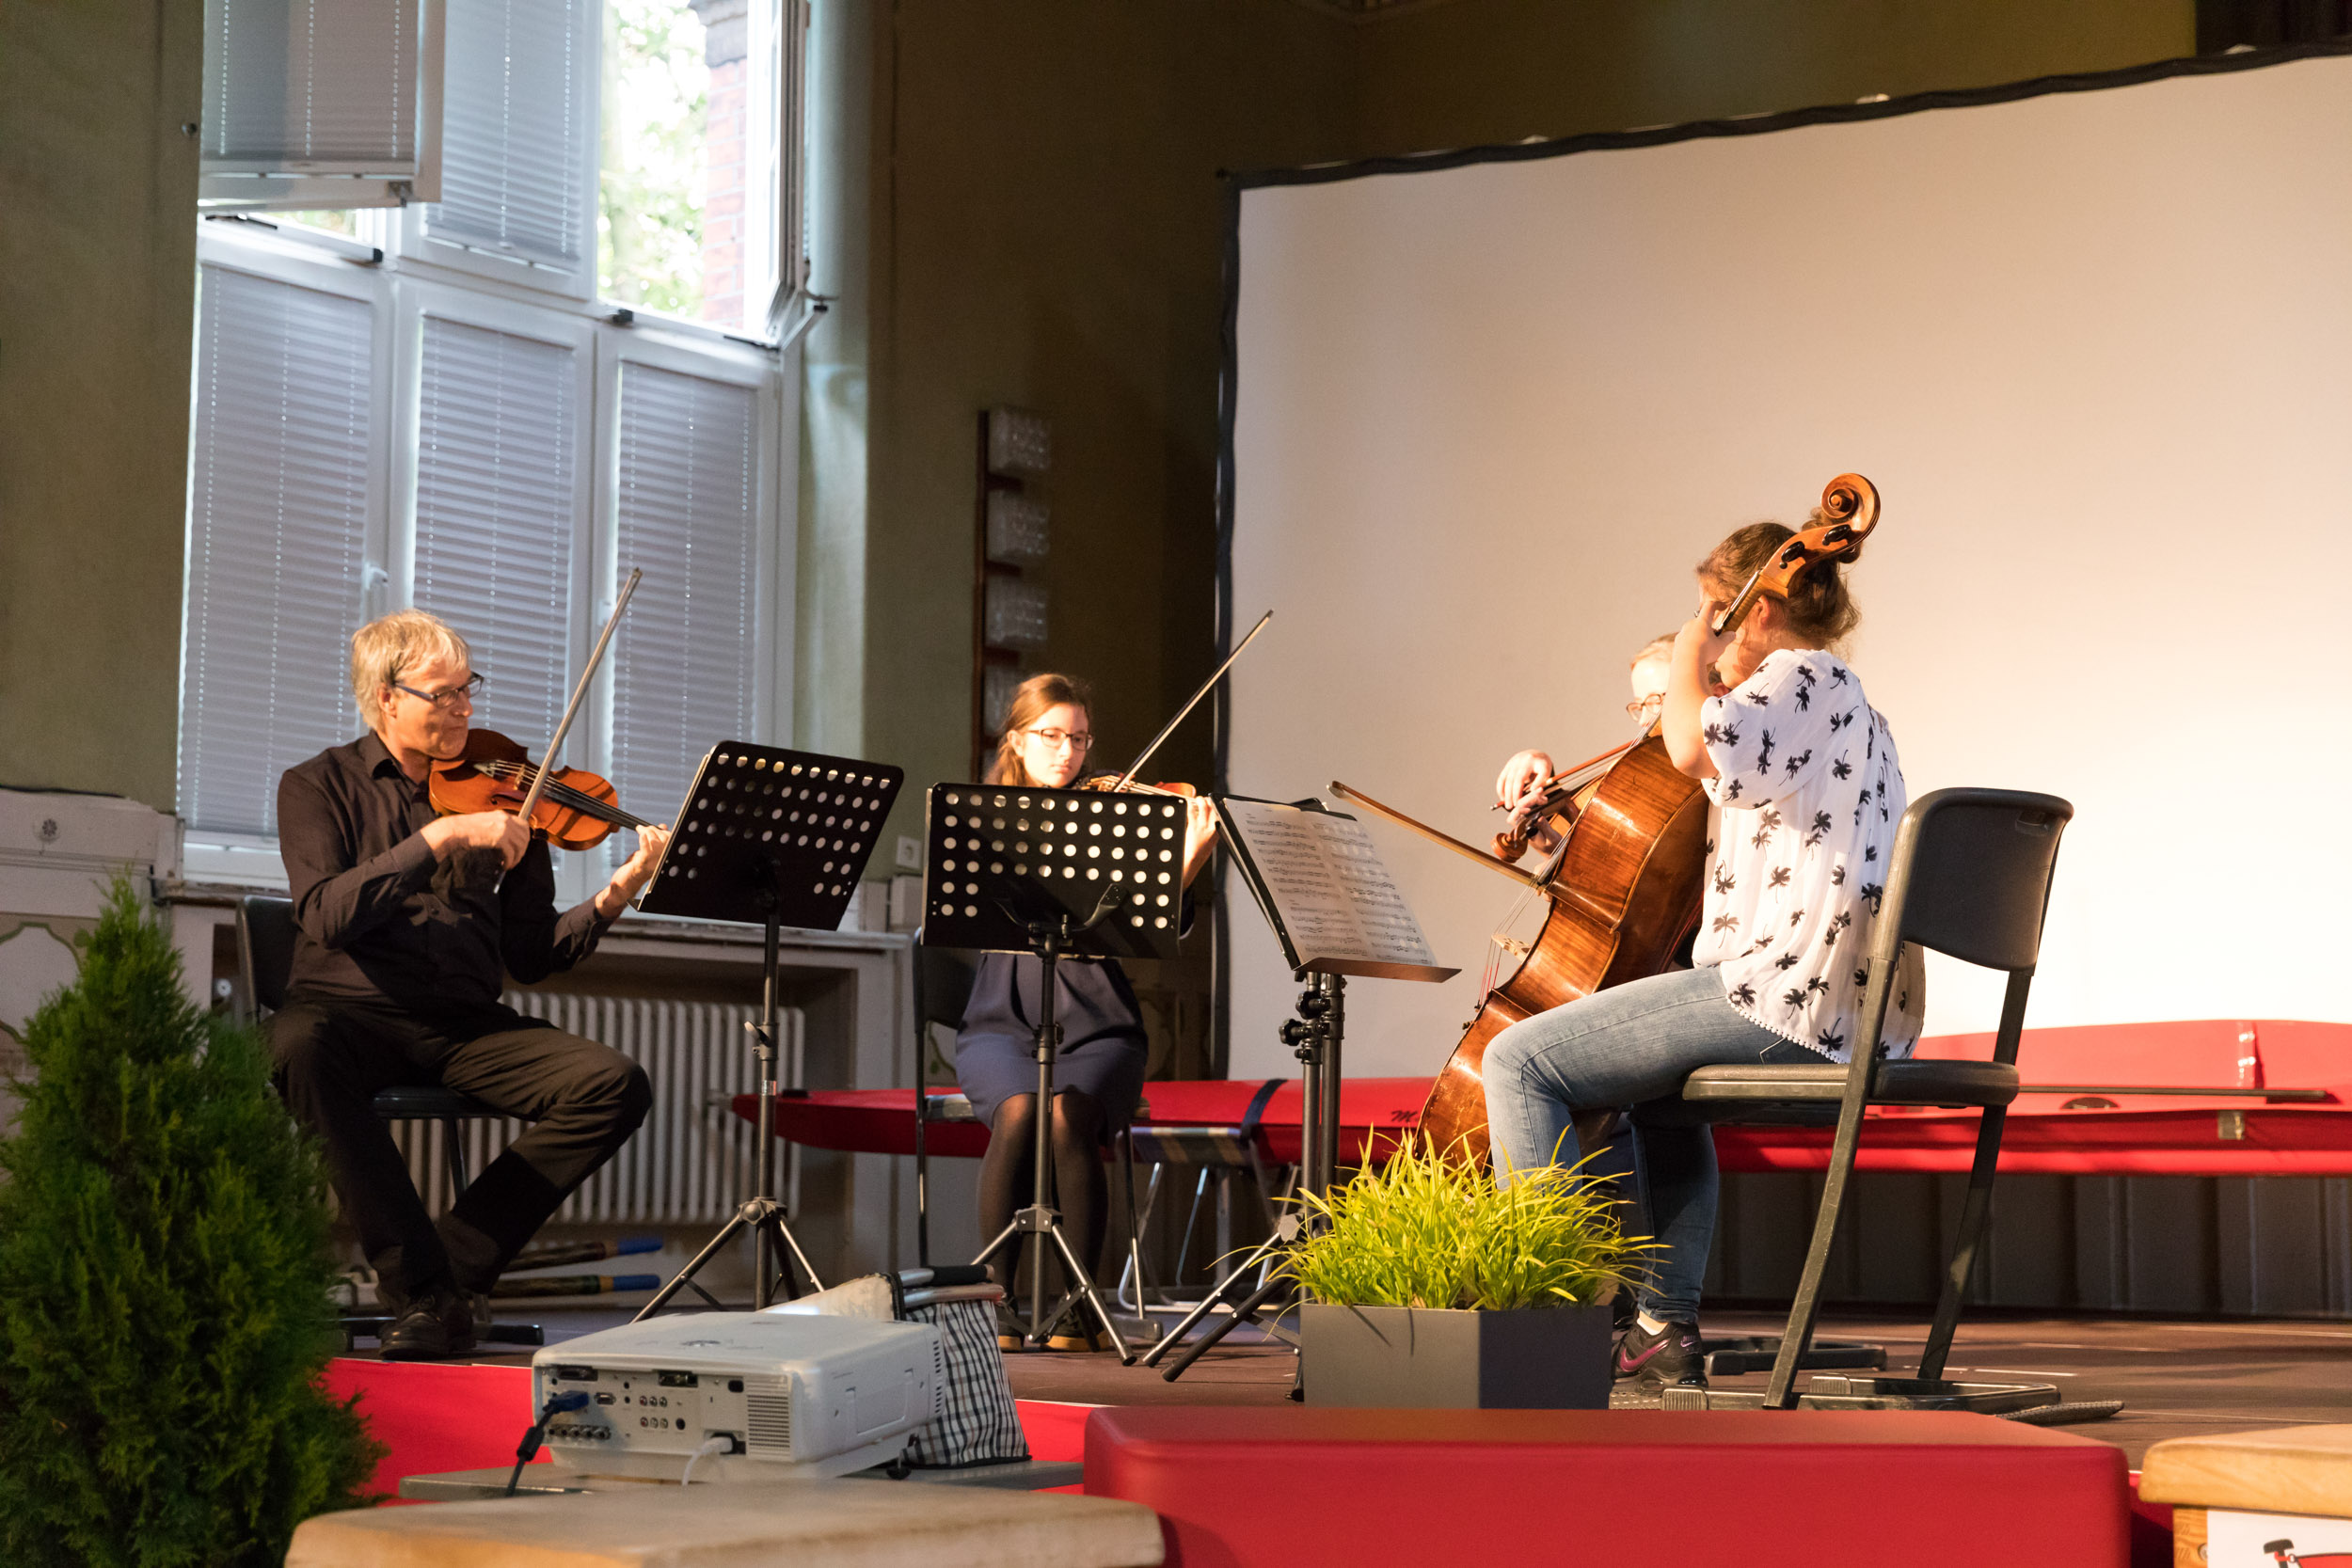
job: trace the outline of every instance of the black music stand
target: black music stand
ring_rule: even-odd
[[[1295,1003],[1296,1017],[1280,1024],[1279,1037],[1300,1061],[1302,1074],[1301,1194],[1327,1198],[1337,1180],[1346,976],[1443,982],[1459,971],[1439,965],[1357,819],[1311,799],[1287,803],[1221,796],[1216,800],[1232,865],[1267,921],[1296,980],[1307,987]],[[1145,1354],[1144,1365],[1153,1366],[1181,1344],[1184,1351],[1161,1375],[1171,1383],[1240,1323],[1257,1322],[1268,1300],[1295,1290],[1288,1276],[1277,1269],[1245,1294],[1247,1275],[1287,1249],[1315,1220],[1310,1205],[1250,1252]],[[1231,1299],[1232,1311],[1189,1344],[1184,1338],[1200,1321]]]
[[[668,846],[637,908],[647,913],[763,925],[762,1014],[751,1029],[759,1069],[755,1192],[692,1259],[663,1286],[636,1317],[649,1317],[690,1284],[712,1307],[720,1305],[693,1277],[739,1232],[748,1227],[755,1237],[755,1311],[768,1307],[780,1281],[787,1297],[795,1294],[787,1251],[818,1290],[822,1286],[788,1227],[785,1204],[771,1194],[778,1058],[775,1025],[780,932],[785,926],[829,930],[837,928],[901,784],[904,771],[885,765],[728,740],[705,755]]]
[[[1099,1319],[1124,1365],[1135,1360],[1090,1275],[1065,1234],[1052,1198],[1051,1121],[1054,1058],[1059,1048],[1057,964],[1063,957],[1176,958],[1181,919],[1186,809],[1183,799],[1131,793],[943,784],[929,792],[924,938],[926,946],[1034,953],[1041,962],[1041,1010],[1033,1049],[1038,1069],[1032,1199],[974,1259],[981,1265],[1025,1236],[1036,1236],[1026,1339],[1041,1345],[1063,1313],[1081,1302]],[[1048,1312],[1044,1298],[1048,1238],[1067,1271],[1070,1287]]]

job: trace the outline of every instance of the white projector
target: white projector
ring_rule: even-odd
[[[545,1443],[555,1464],[580,1473],[675,1481],[699,1451],[694,1480],[729,1481],[834,1476],[889,1462],[902,1451],[908,1433],[937,1418],[945,1398],[940,1331],[930,1325],[836,1317],[713,1312],[659,1317],[548,1346],[533,1356],[533,1413],[560,1394],[585,1393],[586,1405],[549,1418]]]

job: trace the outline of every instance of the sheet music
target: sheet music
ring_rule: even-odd
[[[1422,932],[1383,864],[1363,824],[1350,817],[1270,802],[1224,798],[1216,801],[1223,821],[1275,904],[1277,927],[1294,968],[1346,973],[1388,972],[1398,978],[1442,978],[1455,972],[1439,968]]]

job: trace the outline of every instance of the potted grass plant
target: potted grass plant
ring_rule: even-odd
[[[1363,1168],[1327,1197],[1307,1196],[1313,1223],[1288,1254],[1284,1269],[1302,1288],[1301,1352],[1304,1386],[1310,1403],[1355,1406],[1462,1408],[1606,1408],[1611,1386],[1611,1298],[1639,1273],[1650,1243],[1624,1232],[1610,1186],[1576,1167],[1544,1167],[1499,1185],[1485,1161],[1461,1161],[1407,1139],[1383,1166]]]

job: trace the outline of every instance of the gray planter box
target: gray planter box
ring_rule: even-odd
[[[1342,1307],[1310,1302],[1302,1309],[1301,1340],[1302,1374],[1307,1402],[1312,1405],[1404,1408],[1603,1409],[1608,1407],[1612,1381],[1613,1328],[1607,1306],[1494,1311]]]

